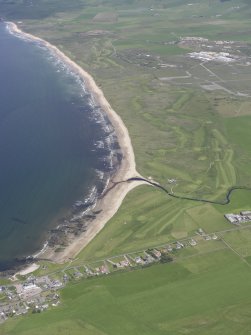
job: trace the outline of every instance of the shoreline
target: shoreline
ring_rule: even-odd
[[[40,38],[24,32],[18,28],[16,24],[12,22],[6,22],[9,31],[16,36],[22,38],[35,42],[39,42],[49,50],[65,64],[78,76],[84,81],[84,85],[86,89],[92,96],[95,102],[98,103],[101,109],[107,116],[114,130],[122,155],[122,159],[118,168],[114,174],[105,191],[110,190],[106,192],[104,196],[98,199],[95,210],[100,212],[88,227],[86,231],[82,233],[71,241],[69,245],[65,247],[63,251],[59,252],[55,252],[55,248],[45,248],[33,254],[37,257],[43,256],[43,259],[47,259],[58,263],[62,263],[76,256],[102,229],[105,225],[112,217],[116,213],[127,193],[137,186],[144,184],[146,182],[138,181],[124,182],[117,185],[109,190],[108,188],[118,182],[123,181],[136,176],[140,176],[136,169],[135,159],[130,137],[127,129],[120,116],[114,111],[105,97],[102,91],[95,82],[92,76],[67,56],[55,46]]]

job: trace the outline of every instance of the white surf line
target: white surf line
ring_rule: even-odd
[[[47,48],[65,64],[69,66],[71,70],[83,80],[86,88],[107,116],[113,127],[123,156],[119,169],[113,177],[113,179],[119,181],[128,179],[140,175],[137,171],[133,149],[130,137],[127,129],[121,118],[112,108],[104,96],[103,92],[98,86],[90,74],[84,70],[55,46],[40,38],[24,32],[19,29],[16,24],[12,22],[8,22],[8,27],[12,33],[18,37],[22,37],[35,42],[37,41]],[[134,181],[130,183],[123,183],[102,198],[102,211],[99,217],[93,221],[91,226],[88,231],[85,232],[75,239],[72,242],[60,255],[52,250],[49,259],[64,263],[70,257],[75,257],[99,232],[117,211],[121,205],[123,200],[130,190],[140,185],[145,184],[143,181]]]

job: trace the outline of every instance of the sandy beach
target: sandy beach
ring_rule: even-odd
[[[139,174],[136,170],[135,159],[133,149],[127,128],[120,117],[112,108],[104,96],[103,92],[97,85],[91,75],[74,62],[56,47],[45,40],[24,32],[17,27],[17,25],[12,22],[8,22],[8,27],[11,33],[15,35],[32,41],[36,41],[43,44],[46,47],[57,57],[70,67],[72,71],[84,80],[85,87],[93,97],[95,101],[107,115],[115,131],[123,157],[119,168],[108,186],[108,188],[112,186],[114,182],[122,181],[132,177],[139,176]],[[61,252],[56,253],[52,250],[48,249],[43,252],[43,258],[47,258],[60,263],[74,257],[94,238],[117,211],[128,192],[137,186],[145,183],[141,181],[133,181],[118,184],[113,188],[102,198],[98,200],[95,210],[100,210],[100,212],[94,220],[88,226],[87,231],[77,237]]]

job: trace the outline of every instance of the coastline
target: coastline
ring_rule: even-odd
[[[36,253],[32,256],[41,257],[55,262],[62,263],[76,256],[102,229],[117,211],[128,192],[139,185],[144,184],[142,181],[135,181],[119,183],[114,188],[114,183],[126,180],[139,175],[136,169],[135,159],[130,137],[127,129],[119,115],[114,111],[106,99],[102,91],[97,85],[91,75],[73,61],[55,46],[40,38],[24,32],[18,28],[16,24],[12,22],[6,22],[10,32],[18,37],[40,43],[53,53],[53,55],[60,59],[65,64],[78,76],[84,81],[85,88],[92,96],[94,101],[100,106],[102,110],[107,116],[115,132],[116,136],[122,155],[122,159],[119,166],[112,179],[106,187],[103,193],[104,195],[99,198],[95,207],[95,211],[99,212],[89,226],[87,226],[87,230],[76,237],[60,252],[55,252],[55,248],[47,247]]]

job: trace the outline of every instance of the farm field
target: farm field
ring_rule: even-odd
[[[138,172],[146,178],[150,177],[174,194],[218,201],[224,201],[228,189],[233,186],[251,187],[251,142],[250,137],[251,115],[251,46],[250,23],[251,7],[249,1],[239,0],[232,1],[202,0],[195,4],[182,0],[133,0],[129,1],[111,0],[34,1],[33,6],[28,6],[25,1],[14,0],[10,2],[0,0],[1,15],[19,23],[20,28],[51,42],[91,74],[116,112],[120,115],[128,128],[134,149]],[[140,186],[128,194],[119,210],[103,229],[75,259],[68,262],[75,265],[142,250],[194,237],[200,228],[207,233],[220,235],[218,240],[206,242],[189,249],[183,249],[174,262],[133,271],[119,272],[106,276],[71,282],[61,293],[62,302],[59,307],[42,313],[12,319],[0,326],[0,335],[67,334],[76,335],[171,334],[207,335],[228,334],[248,334],[251,326],[250,315],[251,300],[248,294],[251,284],[251,231],[242,223],[238,231],[223,217],[227,213],[238,213],[244,210],[251,210],[251,192],[247,190],[237,190],[232,193],[230,204],[220,205],[176,199],[151,186]],[[67,266],[42,261],[47,270],[40,268],[34,275],[51,273]],[[74,270],[67,270],[70,277]]]
[[[176,334],[237,334],[246,334],[250,328],[250,307],[251,301],[249,295],[251,274],[250,267],[229,250],[223,250],[204,255],[200,255],[171,264],[153,266],[142,270],[124,273],[117,273],[113,275],[96,279],[85,280],[69,286],[62,291],[62,304],[58,308],[39,314],[10,321],[0,328],[0,334],[18,335],[43,334],[85,334],[89,335],[104,334]]]
[[[121,115],[129,131],[135,152],[138,171],[145,177],[150,177],[168,187],[167,179],[176,179],[175,192],[209,197],[218,200],[231,185],[251,185],[248,176],[250,161],[246,154],[245,148],[249,147],[249,140],[243,136],[241,144],[232,140],[233,126],[242,129],[242,133],[248,133],[249,121],[244,123],[242,117],[250,120],[251,95],[250,88],[250,77],[251,73],[250,56],[251,52],[248,14],[251,8],[243,0],[235,1],[234,7],[230,1],[205,0],[195,5],[190,5],[185,1],[157,1],[153,3],[146,1],[132,1],[128,2],[108,1],[105,5],[100,1],[71,2],[71,6],[61,1],[59,8],[57,1],[52,1],[49,9],[45,5],[42,0],[33,8],[28,7],[24,16],[19,2],[14,6],[2,1],[2,8],[11,19],[22,20],[20,27],[27,31],[46,39],[58,47],[92,74],[116,112]],[[221,52],[229,54],[224,61],[196,59],[200,52],[211,52],[217,55]],[[190,56],[194,53],[198,53],[194,59]]]

